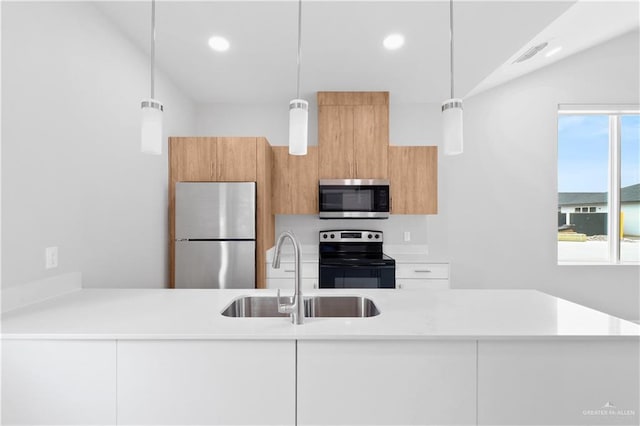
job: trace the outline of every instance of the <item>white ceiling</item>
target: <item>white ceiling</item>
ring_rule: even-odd
[[[389,90],[392,103],[440,102],[449,97],[449,1],[321,1],[303,0],[301,96],[311,100],[317,91],[338,90]],[[187,94],[198,103],[258,103],[285,102],[296,96],[297,1],[237,1],[159,1],[156,5],[156,64]],[[454,5],[455,65],[455,96],[465,96],[574,5],[575,1],[456,1]],[[96,2],[108,18],[113,21],[132,42],[148,53],[150,40],[150,1]],[[401,50],[390,52],[382,48],[382,39],[391,32],[402,32],[407,42]],[[232,43],[227,53],[214,53],[207,45],[208,38],[213,34],[226,36]]]

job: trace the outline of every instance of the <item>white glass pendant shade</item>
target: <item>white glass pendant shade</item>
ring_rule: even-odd
[[[444,155],[457,155],[463,153],[463,115],[462,100],[457,98],[453,99],[449,99],[442,104],[442,118],[443,140]]]
[[[163,133],[162,124],[163,106],[159,101],[152,99],[148,99],[143,101],[141,106],[142,110],[141,143],[141,151],[148,154],[161,155],[162,153],[163,138],[162,131]]]
[[[308,101],[301,99],[295,99],[290,101],[289,114],[289,155],[307,155],[308,133]]]

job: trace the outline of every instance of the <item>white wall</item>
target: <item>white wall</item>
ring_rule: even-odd
[[[2,21],[2,262],[2,287],[14,286],[71,272],[81,272],[85,287],[163,287],[167,281],[167,163],[166,146],[163,156],[149,156],[139,153],[140,101],[149,95],[149,59],[123,36],[91,3],[32,2],[3,2]],[[194,133],[195,125],[195,105],[162,75],[156,75],[156,96],[165,103],[165,135]],[[44,251],[47,246],[59,246],[59,269],[44,270]]]
[[[639,103],[639,34],[635,32],[613,40],[465,101],[465,152],[461,156],[445,158],[440,163],[442,175],[440,204],[447,210],[447,233],[453,286],[468,288],[535,288],[628,319],[639,319],[639,296],[640,268],[636,266],[556,266],[557,184],[557,105],[561,103]],[[440,242],[431,240],[430,247],[437,246]]]

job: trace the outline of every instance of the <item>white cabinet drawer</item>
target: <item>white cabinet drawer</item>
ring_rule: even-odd
[[[445,263],[396,263],[396,279],[405,278],[434,279],[449,279],[449,265]]]
[[[407,289],[448,289],[450,288],[448,279],[428,279],[423,280],[419,279],[401,279],[396,281],[396,288],[404,290]]]
[[[271,263],[267,263],[267,268],[266,274],[267,278],[285,278],[289,277],[293,279],[295,269],[294,262],[281,262],[279,270],[272,268]],[[318,278],[318,263],[304,262],[306,263],[302,263],[301,274],[303,278]]]
[[[293,290],[294,286],[294,278],[292,277],[290,278],[268,278],[266,281],[267,289]],[[302,291],[317,289],[318,287],[318,280],[315,278],[303,278],[301,283]]]

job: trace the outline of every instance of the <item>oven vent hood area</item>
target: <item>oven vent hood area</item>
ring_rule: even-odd
[[[390,210],[390,195],[389,180],[385,179],[320,179],[319,184],[318,198],[319,218],[324,219],[388,219]]]

